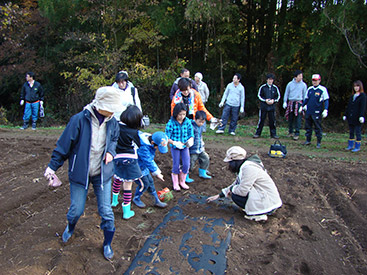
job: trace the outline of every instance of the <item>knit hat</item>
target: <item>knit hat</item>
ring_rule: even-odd
[[[155,132],[152,136],[152,139],[155,144],[158,145],[158,148],[161,153],[163,153],[163,154],[168,152],[168,148],[167,146],[168,142],[168,138],[166,134],[164,132],[158,131],[159,132]]]
[[[224,162],[229,162],[233,160],[241,160],[246,158],[246,154],[247,154],[246,150],[241,147],[237,146],[232,146],[234,147],[229,148],[226,153],[226,158],[225,156]]]
[[[97,109],[102,110],[103,110],[114,113],[117,112],[121,112],[123,109],[122,100],[122,96],[120,92],[115,88],[111,86],[106,86],[108,87],[102,87],[97,90],[96,93],[95,97],[92,103]]]
[[[198,77],[201,81],[203,79],[203,75],[199,72],[198,71],[195,75],[195,77]]]

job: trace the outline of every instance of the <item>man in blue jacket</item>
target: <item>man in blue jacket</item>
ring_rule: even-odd
[[[32,130],[36,130],[36,125],[38,118],[38,114],[40,106],[43,106],[44,96],[44,92],[42,87],[40,83],[34,80],[34,72],[26,72],[26,81],[23,86],[21,90],[21,94],[20,99],[21,97],[20,105],[23,106],[25,102],[25,106],[23,118],[24,123],[21,129],[23,130],[29,128],[29,121],[32,115]]]
[[[73,116],[60,137],[52,154],[50,162],[45,172],[45,177],[51,182],[54,178],[55,172],[62,166],[67,158],[69,161],[69,170],[70,192],[71,204],[68,211],[67,216],[68,223],[62,236],[62,240],[66,243],[72,235],[77,222],[84,211],[89,185],[92,184],[97,198],[98,210],[102,220],[100,226],[104,233],[105,238],[103,243],[104,257],[109,260],[113,258],[113,252],[111,246],[112,239],[115,231],[114,222],[114,214],[111,207],[111,179],[114,173],[113,159],[116,154],[116,146],[119,135],[119,130],[118,123],[113,116],[114,112],[120,111],[122,107],[120,99],[121,95],[119,91],[112,87],[102,87],[97,90],[95,98],[92,103],[88,104],[81,112]]]
[[[316,148],[321,148],[322,130],[321,122],[322,118],[326,118],[328,114],[329,101],[329,97],[328,92],[326,87],[320,85],[321,80],[321,76],[318,74],[312,74],[312,86],[308,88],[302,107],[300,108],[300,112],[305,110],[306,114],[305,121],[306,135],[306,140],[303,145],[311,145],[312,128],[314,124],[315,129],[315,133],[317,138],[317,143]]]

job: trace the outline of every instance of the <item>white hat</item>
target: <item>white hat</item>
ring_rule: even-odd
[[[313,74],[312,76],[312,80],[321,80],[321,76],[318,74]]]
[[[121,112],[123,109],[122,100],[122,96],[118,89],[115,88],[111,86],[105,86],[107,87],[102,87],[97,90],[96,93],[95,97],[92,103],[97,109],[102,110],[103,110],[114,113],[117,112]]]
[[[229,162],[233,160],[240,160],[245,159],[247,154],[246,150],[239,146],[234,146],[230,148],[226,151],[226,156],[224,160],[224,162]]]
[[[203,79],[203,75],[199,72],[198,71],[195,75],[195,77],[198,77],[201,81]]]

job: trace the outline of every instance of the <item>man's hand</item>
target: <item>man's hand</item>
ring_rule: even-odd
[[[287,107],[287,103],[288,102],[284,101],[283,106],[284,109],[288,108]]]
[[[112,161],[113,161],[113,157],[108,151],[105,156],[105,163],[106,165]]]
[[[240,113],[244,113],[244,108],[241,107],[240,109]]]
[[[45,176],[47,180],[51,181],[52,180],[54,175],[55,175],[55,171],[53,170],[49,167],[47,167],[45,171],[44,176]]]
[[[224,105],[225,104],[221,102],[220,104],[219,102],[219,106],[221,109]]]
[[[343,121],[346,121],[346,116],[343,116],[342,120],[343,118]]]
[[[364,121],[364,117],[359,117],[359,122],[363,124],[365,120]]]
[[[326,118],[328,114],[328,110],[327,109],[324,109],[323,113],[322,111],[322,117],[325,118]]]
[[[43,107],[43,101],[40,101],[40,106]]]
[[[25,105],[24,104],[24,100],[21,100],[20,103],[21,106]]]

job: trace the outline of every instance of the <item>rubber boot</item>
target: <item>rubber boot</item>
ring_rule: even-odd
[[[154,206],[156,206],[160,208],[164,208],[167,207],[167,203],[161,202],[160,199],[159,199],[156,191],[152,192],[151,194],[154,198],[154,202],[155,202]]]
[[[131,203],[130,203],[126,205],[122,204],[123,215],[123,219],[129,219],[135,215],[135,212],[131,210]]]
[[[71,224],[69,222],[65,229],[62,235],[62,239],[64,243],[68,242],[68,241],[72,235],[74,231],[75,225],[76,224]]]
[[[111,206],[114,207],[115,207],[119,204],[118,199],[119,194],[117,193],[113,193],[112,197],[112,201]]]
[[[186,183],[190,183],[194,182],[194,179],[189,178],[189,174],[187,174],[185,181]]]
[[[36,122],[33,121],[32,124],[32,130],[36,130]]]
[[[180,172],[179,177],[179,184],[183,189],[188,190],[189,188],[189,187],[185,182],[187,174],[185,174],[182,172]]]
[[[173,188],[176,191],[180,191],[181,189],[179,183],[178,174],[176,174],[172,173],[171,176],[172,176]]]
[[[140,197],[141,197],[143,193],[139,191],[139,186],[136,190],[133,200],[133,201],[137,207],[138,206],[140,208],[144,208],[147,206],[141,201]]]
[[[212,177],[208,175],[207,174],[207,170],[199,168],[199,177],[206,179],[211,179]]]
[[[360,151],[361,141],[356,141],[355,144],[355,148],[350,151],[355,152],[356,152]]]
[[[354,146],[355,140],[353,139],[349,139],[348,142],[348,147],[344,149],[347,150],[352,150]]]
[[[29,126],[29,121],[24,121],[23,125],[20,129],[24,130],[28,128]]]
[[[115,229],[113,229],[113,231],[104,230],[104,234],[103,251],[104,256],[107,260],[111,260],[112,259],[114,255],[113,251],[111,247],[111,243],[114,235]]]

